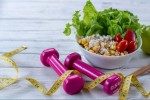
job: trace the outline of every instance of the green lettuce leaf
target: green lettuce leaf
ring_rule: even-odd
[[[91,26],[92,23],[97,15],[97,12],[93,4],[89,1],[88,0],[83,10],[84,15],[83,18],[83,22],[87,25]]]
[[[69,36],[71,33],[71,27],[70,29],[71,25],[72,24],[67,23],[65,29],[63,33],[67,36]]]
[[[139,34],[139,31],[138,31],[141,27],[140,22],[139,24],[139,19],[132,13],[128,11],[124,11],[116,9],[111,8],[103,10],[98,12],[95,8],[91,1],[89,0],[86,3],[86,4],[83,9],[83,15],[82,19],[79,11],[77,11],[75,12],[72,19],[72,23],[69,24],[68,22],[66,25],[66,27],[64,31],[64,34],[67,35],[67,36],[71,34],[71,27],[75,28],[76,32],[74,32],[78,35],[83,37],[88,36],[95,34],[107,35],[111,35],[112,36],[118,33],[124,35],[125,31],[128,29],[130,29],[138,33],[135,34]]]

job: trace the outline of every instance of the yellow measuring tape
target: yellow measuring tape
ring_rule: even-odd
[[[135,86],[141,94],[145,97],[150,97],[150,92],[147,92],[142,86],[139,82],[137,78],[133,75],[129,75],[125,77],[124,77],[122,73],[109,73],[107,74],[106,74],[97,78],[91,82],[87,85],[84,86],[85,91],[86,90],[90,90],[94,88],[106,79],[114,74],[117,74],[122,80],[122,81],[119,92],[119,100],[126,100],[126,98],[128,94],[130,88],[130,84],[132,83],[134,87]]]
[[[84,89],[89,90],[94,88],[106,79],[114,74],[116,74],[120,76],[122,80],[122,82],[119,92],[119,99],[122,100],[126,100],[126,98],[128,94],[130,86],[130,83],[132,83],[139,91],[142,95],[146,97],[150,97],[150,93],[146,92],[144,88],[141,85],[136,77],[132,75],[129,75],[125,77],[120,73],[108,73],[110,74],[106,74],[97,78],[91,82],[87,85],[84,86]],[[26,78],[27,82],[28,81],[42,93],[47,95],[51,95],[56,92],[62,83],[71,73],[75,73],[79,74],[79,72],[75,70],[69,70],[64,73],[64,74],[59,77],[49,90],[48,90],[36,80],[32,78]],[[10,64],[16,71],[18,73],[18,67],[16,63],[11,59],[12,56],[28,48],[25,46],[23,46],[19,48],[7,53],[3,54],[1,58],[2,60]],[[11,85],[12,84],[18,81],[18,74],[17,75],[15,78],[0,78],[0,89],[4,88]]]
[[[111,76],[115,74],[119,75],[121,78],[122,79],[123,79],[123,75],[120,73],[110,73],[103,75],[99,77],[98,77],[87,85],[84,85],[83,89],[88,91],[94,88],[105,80]]]
[[[32,78],[26,78],[26,80],[27,80],[42,93],[47,95],[51,95],[57,91],[57,90],[65,79],[72,73],[80,74],[79,73],[79,72],[75,70],[69,70],[67,71],[56,80],[56,81],[49,90],[48,90],[36,80]],[[2,55],[1,59],[7,63],[9,63],[16,71],[18,73],[18,67],[16,63],[11,59],[12,56],[28,48],[25,46],[23,46],[10,52],[6,53]],[[0,78],[0,89],[4,88],[11,85],[12,84],[18,81],[18,74],[17,75],[15,78]]]

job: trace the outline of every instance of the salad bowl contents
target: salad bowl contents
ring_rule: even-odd
[[[78,39],[78,42],[82,47],[90,52],[106,56],[121,56],[126,55],[133,52],[137,49],[137,44],[135,40],[135,33],[131,30],[128,29],[125,35],[124,40],[121,35],[122,34],[116,34],[114,37],[114,38],[109,35],[105,36],[102,36],[98,34],[96,34],[82,38]]]
[[[105,69],[112,69],[119,68],[124,66],[136,55],[138,51],[141,47],[142,43],[142,40],[139,36],[139,40],[138,43],[136,47],[136,51],[134,48],[135,51],[132,51],[132,54],[130,51],[126,51],[122,52],[117,51],[117,47],[114,46],[113,48],[113,46],[109,48],[109,49],[106,49],[107,51],[106,51],[107,53],[103,53],[101,50],[102,47],[100,47],[100,53],[98,50],[97,54],[93,49],[92,51],[90,50],[85,49],[82,45],[79,45],[79,47],[81,51],[89,63],[90,62],[93,66],[98,67]],[[78,42],[80,40],[77,36],[76,38]],[[130,47],[128,44],[128,48]],[[108,51],[108,50],[110,49],[109,53]],[[129,44],[132,44],[132,40],[131,43]],[[124,40],[122,41],[127,41],[125,40]],[[132,48],[131,50],[133,50]]]
[[[69,36],[72,32],[71,27],[75,28],[76,40],[79,45],[80,50],[81,50],[85,57],[92,65],[103,68],[108,69],[118,68],[123,66],[126,65],[137,52],[137,50],[141,48],[142,42],[140,35],[141,30],[143,26],[139,23],[139,19],[132,13],[128,11],[124,11],[116,9],[111,8],[103,10],[104,11],[97,11],[92,3],[88,0],[83,10],[83,16],[81,16],[80,11],[76,11],[74,14],[72,19],[72,23],[67,23],[64,32],[65,35]]]

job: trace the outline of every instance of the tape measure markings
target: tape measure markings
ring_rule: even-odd
[[[114,74],[117,74],[122,80],[122,81],[119,92],[119,99],[122,100],[126,100],[126,98],[128,94],[130,86],[131,81],[132,83],[138,90],[142,95],[146,97],[150,97],[150,93],[147,92],[141,85],[136,77],[132,75],[127,75],[129,76],[124,77],[122,73],[109,73],[107,74],[106,74],[97,78],[91,82],[87,85],[84,85],[84,90],[89,90],[94,88],[106,79]],[[41,84],[36,80],[32,78],[26,78],[27,82],[28,81],[36,88],[42,93],[46,95],[51,95],[56,92],[64,80],[72,73],[81,74],[76,70],[69,70],[67,71],[57,79],[50,89],[48,90]],[[17,76],[14,78],[0,78],[0,89],[4,88],[18,81],[18,67],[16,63],[9,57],[11,57],[16,54],[28,48],[25,46],[23,46],[10,52],[8,52],[2,55],[1,59],[6,62],[10,64],[16,71],[17,72]]]

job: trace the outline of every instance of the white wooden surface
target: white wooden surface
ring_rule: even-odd
[[[4,89],[0,89],[0,99],[61,99],[97,99],[106,100],[104,99],[113,100],[118,100],[118,93],[111,96],[106,95],[102,90],[102,86],[97,87],[89,92],[82,92],[78,94],[74,95],[69,95],[65,93],[61,87],[54,95],[50,96],[46,96],[42,94],[38,91],[29,83],[22,79],[26,77],[31,77],[36,79],[40,81],[44,85],[48,88],[51,86],[58,77],[54,71],[50,68],[46,68],[40,63],[39,56],[42,50],[53,47],[59,51],[60,55],[60,60],[63,62],[66,56],[70,53],[75,51],[80,53],[80,52],[75,42],[74,35],[67,37],[63,35],[63,30],[67,22],[71,21],[72,15],[75,10],[81,10],[85,4],[86,0],[0,0],[0,54],[3,54],[4,52],[12,50],[22,45],[25,45],[29,47],[27,50],[13,57],[17,63],[19,67],[19,73],[20,81]],[[150,24],[150,0],[94,0],[92,1],[98,10],[102,10],[102,9],[111,7],[131,11],[139,17],[141,23],[148,25]],[[121,69],[111,70],[105,70],[101,69],[102,71],[107,72],[116,71],[121,72],[125,75],[127,75],[141,67],[150,64],[150,57],[144,54],[140,51],[130,62],[129,64],[125,66]],[[9,66],[0,61],[0,77],[15,76],[15,71]],[[131,87],[129,94],[128,99],[148,100],[139,93],[135,87]],[[139,80],[144,87],[150,92],[150,75],[146,74],[148,75],[143,75],[138,77]],[[84,76],[87,81],[91,80]],[[84,58],[83,61],[87,62]]]

